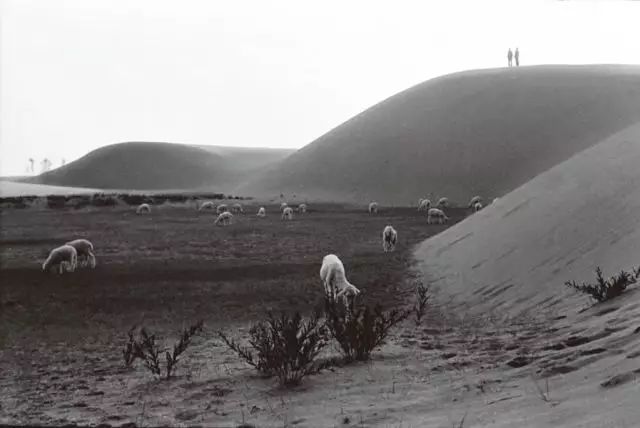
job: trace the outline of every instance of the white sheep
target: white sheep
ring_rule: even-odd
[[[93,244],[89,240],[85,239],[76,239],[65,244],[73,247],[76,249],[78,261],[82,267],[89,265],[92,269],[96,267],[96,259],[93,253],[94,249]]]
[[[493,199],[492,203],[494,204],[498,202],[500,198],[497,197]]]
[[[235,213],[244,213],[242,205],[239,203],[237,203],[233,205],[231,210]]]
[[[431,201],[428,199],[421,199],[418,207],[418,211],[428,211],[431,207]]]
[[[470,201],[468,206],[469,208],[474,207],[476,203],[480,203],[482,202],[482,198],[479,196],[474,196]]]
[[[59,247],[55,248],[50,252],[48,257],[42,265],[42,270],[47,273],[52,267],[57,266],[57,269],[60,275],[65,271],[70,272],[74,272],[77,266],[77,250],[72,246],[66,244]]]
[[[448,218],[443,211],[437,208],[432,208],[428,210],[427,220],[427,224],[431,224],[432,223],[432,219],[436,219],[439,225],[447,222]]]
[[[282,202],[280,206],[280,210],[282,211],[289,206],[288,205],[286,202]]]
[[[216,213],[219,214],[223,213],[228,211],[228,206],[225,204],[221,204],[216,207]]]
[[[299,213],[306,213],[307,207],[308,206],[304,203],[300,203],[302,204],[299,204],[297,209]]]
[[[266,211],[264,207],[260,207],[257,213],[257,216],[262,218],[266,217]]]
[[[332,297],[336,299],[343,298],[345,305],[349,310],[352,305],[353,301],[360,293],[359,289],[347,280],[344,266],[340,259],[335,254],[329,254],[324,257],[320,271],[320,277],[324,287],[325,293],[328,297]]]
[[[290,207],[286,207],[283,211],[281,218],[283,220],[292,220],[293,218],[293,209]]]
[[[142,204],[138,206],[136,210],[136,214],[140,214],[149,213],[151,212],[151,208],[150,205],[146,203],[142,203]]]
[[[203,210],[208,209],[213,210],[215,206],[213,201],[206,201],[202,203],[198,209],[199,210]]]
[[[394,251],[397,240],[397,232],[391,225],[387,225],[384,229],[382,235],[383,251],[386,252]]]
[[[219,214],[214,223],[214,224],[219,225],[230,225],[233,217],[233,214],[227,211],[226,211]]]
[[[438,201],[437,206],[443,208],[445,208],[449,206],[449,202],[448,198],[444,197],[441,197]]]
[[[368,211],[370,214],[377,213],[378,211],[378,203],[376,202],[371,202],[368,207]]]
[[[473,211],[476,212],[480,211],[483,207],[482,203],[478,202],[476,202],[473,206]]]

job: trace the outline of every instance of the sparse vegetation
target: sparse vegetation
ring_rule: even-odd
[[[126,367],[131,367],[136,358],[142,360],[146,368],[155,376],[161,376],[161,370],[160,355],[163,350],[157,344],[155,335],[149,333],[143,326],[140,330],[138,340],[134,336],[135,327],[127,332],[128,340],[122,352],[124,361]],[[193,337],[203,329],[203,321],[201,320],[188,328],[183,330],[180,338],[178,342],[174,344],[172,354],[168,350],[164,350],[166,359],[165,372],[165,379],[170,379],[174,372],[180,356],[183,354],[191,343]]]
[[[369,359],[372,351],[383,343],[392,328],[403,321],[410,315],[411,311],[393,309],[387,312],[383,312],[381,305],[377,304],[372,308],[368,306],[354,308],[352,312],[334,298],[330,296],[325,296],[325,307],[326,325],[332,337],[337,341],[346,361],[365,361]]]
[[[428,294],[429,288],[421,283],[416,286],[416,301],[414,306],[415,322],[416,326],[420,325],[426,311],[426,306],[431,296]]]
[[[636,283],[640,273],[640,267],[634,268],[631,273],[623,270],[617,275],[612,276],[610,279],[606,280],[603,275],[600,267],[596,267],[596,284],[583,283],[578,285],[575,281],[566,281],[565,285],[578,291],[587,294],[592,298],[598,302],[604,302],[614,298],[622,294],[628,286]]]
[[[297,386],[305,376],[316,373],[325,366],[314,362],[320,352],[327,344],[327,335],[325,327],[321,324],[319,315],[315,314],[305,320],[298,311],[291,317],[284,312],[278,317],[269,312],[267,320],[253,325],[250,331],[250,338],[249,342],[256,354],[250,349],[242,346],[220,330],[218,334],[225,344],[248,364],[254,367],[260,372],[268,376],[276,376],[282,386]]]

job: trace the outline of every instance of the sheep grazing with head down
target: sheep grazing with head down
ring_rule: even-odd
[[[368,212],[371,214],[377,213],[378,211],[378,203],[376,202],[371,202],[368,207]]]
[[[280,210],[283,211],[288,207],[288,204],[286,202],[282,202],[280,206]]]
[[[264,207],[260,207],[257,213],[257,216],[262,218],[266,217],[266,211]]]
[[[469,208],[476,207],[474,206],[478,203],[482,203],[482,198],[479,196],[474,196],[470,201],[468,206]]]
[[[383,252],[391,252],[395,250],[395,246],[397,242],[397,232],[391,225],[387,225],[384,229],[382,234]]]
[[[437,208],[432,208],[428,210],[427,220],[427,224],[432,224],[434,221],[440,224],[446,223],[449,219],[442,210],[441,210]]]
[[[308,206],[304,203],[302,203],[298,205],[297,211],[300,213],[306,213],[307,207]]]
[[[52,267],[56,267],[60,275],[63,271],[74,272],[77,266],[77,250],[72,246],[68,245],[65,245],[52,249],[48,257],[42,265],[42,270],[47,273]]]
[[[216,225],[227,225],[231,224],[233,216],[233,214],[227,211],[226,211],[219,214],[214,223]]]
[[[360,294],[360,290],[347,280],[344,266],[340,259],[335,254],[329,254],[324,257],[320,271],[320,277],[324,287],[326,296],[337,299],[343,297],[345,305],[350,312],[352,310],[355,298]]]
[[[493,199],[492,203],[494,204],[498,202],[500,198],[497,197]]]
[[[142,203],[144,204],[139,205],[136,210],[136,214],[141,214],[150,213],[151,211],[150,205],[146,203]]]
[[[431,201],[428,199],[421,199],[418,206],[418,211],[428,211],[431,207]]]
[[[438,200],[437,207],[441,208],[445,208],[449,206],[449,202],[448,198],[444,197],[443,197]]]
[[[76,239],[65,244],[73,247],[76,249],[78,261],[82,267],[90,266],[92,268],[96,268],[96,259],[94,253],[93,254],[94,249],[93,245],[89,240],[85,239]]]
[[[281,218],[283,220],[292,220],[293,218],[293,210],[291,207],[287,207],[283,210]]]
[[[244,213],[242,205],[239,203],[237,203],[233,205],[231,209],[233,213]]]
[[[199,210],[213,210],[215,206],[213,201],[206,201],[202,203],[198,209]]]
[[[223,213],[224,212],[228,212],[228,206],[225,204],[221,204],[216,207],[216,213],[219,214]]]
[[[473,211],[476,212],[480,211],[483,207],[482,203],[478,202],[476,202],[473,206]]]

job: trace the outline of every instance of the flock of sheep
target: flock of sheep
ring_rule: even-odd
[[[52,250],[42,266],[43,271],[47,272],[54,268],[61,274],[65,272],[74,272],[80,259],[81,266],[96,267],[96,259],[93,253],[93,244],[85,239],[76,239]],[[320,272],[320,276],[326,293],[337,298],[342,298],[348,309],[352,308],[354,299],[362,292],[347,280],[344,266],[340,259],[334,254],[324,256]],[[440,224],[446,223],[449,219],[442,210],[449,206],[448,199],[444,197],[439,199],[436,207],[432,207],[430,199],[419,199],[418,204],[418,211],[427,211],[427,225],[436,222]],[[212,201],[206,201],[199,206],[198,210],[216,210],[217,217],[215,221],[216,225],[230,225],[233,218],[233,213],[244,213],[242,204],[236,203],[229,208],[225,203],[216,207]],[[394,252],[398,239],[398,232],[390,225],[386,225],[382,233],[382,244],[384,252]],[[284,202],[280,206],[281,220],[293,220],[294,209]],[[476,212],[483,208],[481,196],[474,196],[468,206]],[[143,203],[137,207],[136,214],[147,214],[151,212],[150,204]],[[368,213],[373,214],[378,213],[378,202],[371,202],[368,207]],[[262,206],[258,208],[257,216],[263,219],[266,215],[266,208]],[[297,206],[297,213],[306,213],[307,205],[303,203]]]

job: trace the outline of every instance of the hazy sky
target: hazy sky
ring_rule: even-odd
[[[401,90],[435,76],[467,69],[505,66],[507,48],[520,47],[522,64],[640,63],[640,2],[465,1],[409,1],[335,0],[307,1],[229,0],[225,1],[99,0],[1,0],[0,89],[0,175],[24,174],[29,156],[36,158],[36,171],[42,157],[50,157],[56,167],[64,157],[68,162],[98,147],[120,141],[156,141],[239,146],[301,147],[373,104]]]

